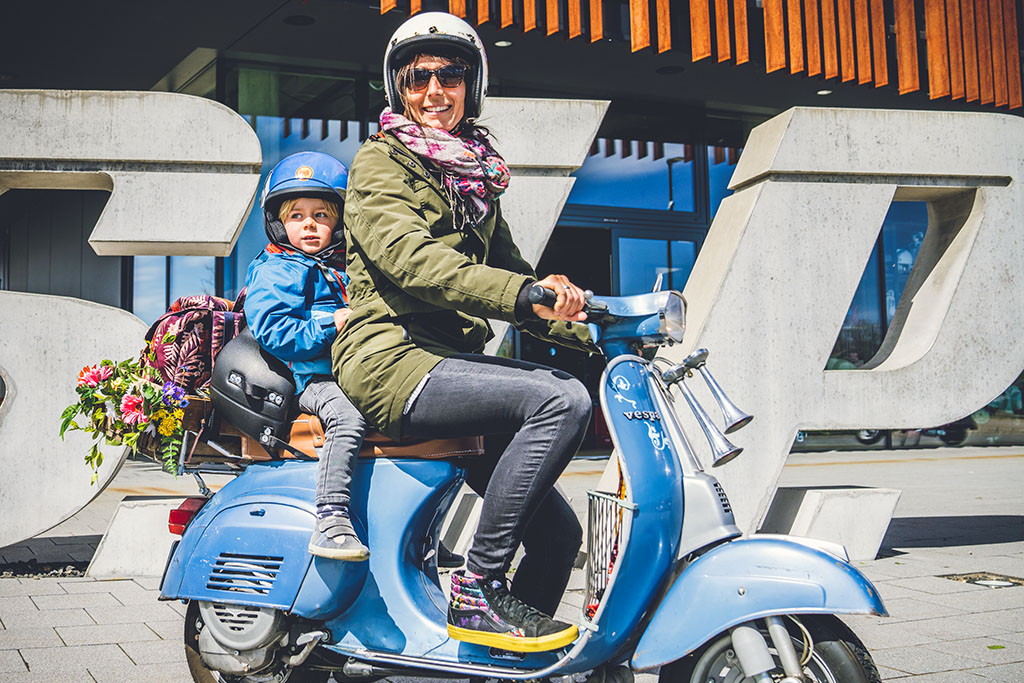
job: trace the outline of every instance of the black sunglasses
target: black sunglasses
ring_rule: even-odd
[[[408,83],[408,88],[413,91],[421,91],[427,88],[432,78],[436,76],[440,85],[445,88],[454,88],[463,83],[468,69],[463,65],[450,64],[434,70],[418,68],[412,69]]]

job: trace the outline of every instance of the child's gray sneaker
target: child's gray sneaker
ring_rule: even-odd
[[[348,517],[340,515],[332,515],[318,520],[316,527],[308,548],[310,553],[317,556],[332,559],[350,561],[365,561],[370,555],[368,548],[360,542]]]

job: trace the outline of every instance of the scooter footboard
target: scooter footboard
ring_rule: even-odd
[[[849,563],[819,550],[784,539],[760,539],[753,537],[723,544],[712,549],[692,563],[679,575],[660,604],[638,643],[630,664],[636,670],[651,669],[682,658],[716,635],[740,623],[773,615],[819,613],[888,615],[880,596],[868,579]]]

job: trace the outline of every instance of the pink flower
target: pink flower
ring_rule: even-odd
[[[148,419],[142,411],[143,407],[143,398],[132,394],[126,394],[123,398],[120,406],[123,422],[130,426],[147,423]]]
[[[92,387],[98,386],[99,383],[109,378],[112,374],[112,369],[106,365],[86,367],[80,372],[78,382],[79,387],[85,385]]]

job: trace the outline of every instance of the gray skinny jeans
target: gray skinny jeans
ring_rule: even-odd
[[[298,402],[301,410],[318,416],[324,428],[325,442],[320,454],[315,499],[317,506],[328,504],[349,505],[353,466],[366,431],[366,421],[347,397],[334,378],[326,375],[315,375],[300,394]]]
[[[511,591],[521,600],[548,614],[553,614],[563,593],[582,540],[582,528],[568,502],[552,487],[577,450],[588,426],[592,405],[587,389],[569,373],[517,360],[467,354],[442,360],[433,370],[403,421],[403,435],[414,438],[437,438],[464,435],[485,435],[486,454],[464,459],[469,486],[483,497],[481,517],[467,560],[467,569],[488,577],[504,577],[521,542],[526,553],[515,574]]]

